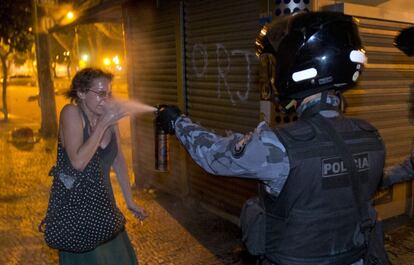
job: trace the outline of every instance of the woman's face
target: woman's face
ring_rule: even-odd
[[[111,81],[105,78],[101,77],[93,80],[89,89],[85,94],[84,102],[87,108],[96,115],[100,115],[104,113],[104,107],[108,99],[112,98],[112,92]]]

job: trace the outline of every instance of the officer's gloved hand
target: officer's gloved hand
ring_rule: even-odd
[[[166,133],[171,134],[175,134],[175,122],[181,114],[180,110],[177,106],[173,105],[158,105],[157,107],[156,120],[156,126],[161,129]]]

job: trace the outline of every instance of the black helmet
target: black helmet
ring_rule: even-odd
[[[343,90],[354,85],[359,77],[366,59],[359,35],[356,21],[350,16],[334,12],[310,12],[308,13],[301,13],[279,19],[264,27],[256,40],[256,47],[257,55],[268,54],[273,54],[275,58],[275,71],[273,80],[279,99],[300,99],[325,90]]]
[[[410,27],[402,30],[401,31],[395,39],[394,44],[394,45],[402,51],[407,55],[409,56],[413,56],[414,54],[414,27]]]

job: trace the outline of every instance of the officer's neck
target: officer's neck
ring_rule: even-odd
[[[299,117],[303,116],[304,115],[308,112],[317,109],[319,114],[326,117],[335,117],[339,115],[339,111],[340,99],[335,95],[330,94],[328,95],[327,96],[325,104],[321,104],[321,93],[319,93],[307,97],[302,101],[297,110],[297,113]]]

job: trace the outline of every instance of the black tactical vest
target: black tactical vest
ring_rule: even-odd
[[[348,265],[360,259],[365,251],[364,240],[359,228],[360,221],[352,191],[350,179],[339,152],[330,136],[319,127],[317,119],[313,116],[305,118],[281,128],[275,129],[276,133],[285,147],[290,161],[290,171],[288,179],[279,197],[263,192],[262,196],[266,211],[266,259],[280,265],[301,265],[305,264],[320,265]],[[365,121],[339,116],[328,120],[343,138],[353,156],[362,185],[361,191],[370,211],[376,215],[371,202],[383,172],[385,153],[383,143],[376,129]]]

